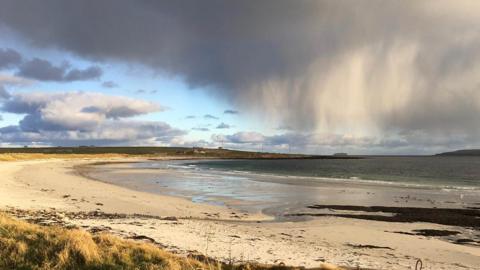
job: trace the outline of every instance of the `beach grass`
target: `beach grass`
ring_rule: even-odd
[[[173,269],[218,269],[216,265],[206,264],[193,259],[178,257],[153,245],[123,239],[107,234],[93,235],[85,231],[74,229],[67,229],[55,226],[41,226],[13,219],[4,214],[0,214],[0,269]]]
[[[162,249],[152,244],[123,239],[106,233],[94,235],[80,229],[69,229],[57,226],[41,226],[12,218],[0,212],[0,269],[44,270],[49,269],[132,269],[199,270],[294,270],[303,268],[254,264],[245,264],[231,265],[218,262],[178,256]],[[321,267],[317,269],[334,269],[332,268]]]

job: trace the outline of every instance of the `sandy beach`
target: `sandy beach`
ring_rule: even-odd
[[[53,159],[45,160],[0,162],[0,208],[22,218],[31,219],[44,215],[60,219],[63,225],[74,225],[92,231],[108,231],[126,238],[136,238],[154,242],[179,254],[200,253],[220,260],[245,261],[313,267],[319,266],[323,261],[343,266],[377,269],[414,269],[416,260],[421,258],[425,269],[480,269],[480,247],[473,245],[461,245],[450,242],[443,238],[417,235],[411,232],[427,229],[468,232],[465,228],[421,222],[407,223],[375,221],[336,217],[319,217],[308,221],[288,222],[275,221],[269,216],[259,213],[249,213],[209,204],[195,203],[183,198],[141,192],[86,178],[75,170],[76,166],[97,162],[107,162],[113,159],[78,159],[72,160]],[[115,161],[136,161],[132,159],[115,159]],[[479,231],[471,230],[478,237]],[[119,215],[106,215],[114,213]]]

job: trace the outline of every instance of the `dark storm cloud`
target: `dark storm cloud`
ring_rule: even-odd
[[[219,118],[210,114],[205,114],[204,117],[205,119],[212,120],[218,120]]]
[[[278,126],[276,129],[276,130],[281,131],[291,131],[293,130],[292,127],[288,126],[281,125],[282,126]]]
[[[19,64],[22,60],[22,56],[16,51],[12,49],[7,48],[5,49],[1,49],[0,47],[0,70],[14,67]]]
[[[98,79],[102,75],[102,71],[99,67],[95,66],[89,67],[85,69],[79,69],[75,68],[71,69],[69,64],[66,62],[59,66],[56,66],[50,62],[43,59],[35,58],[22,64],[18,68],[17,75],[27,78],[34,79],[42,81],[50,81],[67,82],[85,80]]]
[[[106,118],[113,119],[117,119],[121,118],[137,116],[138,115],[145,114],[146,112],[147,111],[138,110],[138,108],[132,108],[128,106],[130,105],[120,105],[118,106],[109,108],[105,108],[94,106],[90,106],[86,107],[81,110],[82,113],[92,113],[96,114],[100,113],[104,115]]]
[[[209,128],[201,127],[195,127],[193,128],[192,129],[192,130],[205,132],[209,131]]]
[[[263,81],[266,76],[285,74],[307,62],[311,53],[318,51],[312,44],[296,43],[308,35],[315,34],[308,43],[320,38],[309,22],[311,18],[322,14],[322,8],[332,9],[336,6],[329,3],[319,5],[317,1],[265,1],[261,2],[250,0],[238,2],[212,1],[124,1],[86,1],[78,2],[52,1],[41,2],[33,1],[13,1],[3,0],[0,15],[0,20],[13,29],[23,34],[37,46],[53,46],[65,49],[86,57],[98,60],[107,59],[120,59],[148,65],[165,72],[183,75],[192,86],[211,85],[227,89],[255,81]],[[297,47],[296,51],[288,52],[293,47]]]
[[[113,81],[105,81],[102,83],[102,87],[109,88],[115,88],[119,87],[119,85]]]
[[[72,68],[68,62],[63,62],[62,65],[56,66],[46,59],[34,58],[28,61],[22,62],[23,56],[16,51],[8,48],[4,49],[0,49],[0,69],[12,69],[17,70],[16,75],[21,77],[43,81],[51,81],[68,82],[86,80],[97,79],[101,76],[103,72],[101,68],[97,66],[91,66],[84,69]],[[112,82],[106,82],[105,87],[112,87],[116,85]]]
[[[227,129],[231,128],[231,126],[222,122],[223,123],[221,123],[215,128],[220,129]]]
[[[85,69],[73,69],[67,72],[62,80],[67,81],[76,81],[85,80],[98,79],[102,74],[103,72],[100,67],[94,66],[93,67],[89,67]]]
[[[0,87],[0,102],[3,99],[9,99],[11,95],[10,94],[1,84]]]
[[[134,92],[137,94],[155,94],[159,91],[155,90],[148,90],[150,91],[143,89],[139,89]]]
[[[230,114],[234,115],[239,114],[239,111],[235,110],[234,110],[228,109],[230,110],[226,110],[225,109],[224,114]]]
[[[65,71],[68,66],[67,65],[61,66],[54,66],[53,64],[46,60],[35,58],[25,63],[20,66],[17,75],[24,77],[38,80],[51,81],[59,81],[63,80],[64,75]]]
[[[59,0],[39,1],[3,0],[0,12],[0,23],[19,33],[35,46],[59,48],[94,61],[117,60],[145,65],[158,72],[183,78],[191,87],[206,87],[236,106],[266,117],[273,126],[288,126],[297,131],[339,132],[356,137],[393,137],[405,134],[439,136],[480,135],[479,119],[472,116],[480,115],[480,94],[478,80],[480,73],[480,36],[477,29],[480,24],[480,4],[476,1],[461,0],[457,1],[407,1],[290,0],[198,1],[190,0],[168,1],[63,1]]]

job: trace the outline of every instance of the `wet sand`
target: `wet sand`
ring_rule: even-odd
[[[390,222],[333,216],[324,216],[304,221],[275,221],[265,214],[203,203],[194,203],[187,199],[138,191],[89,179],[77,173],[73,167],[90,163],[92,160],[51,160],[46,161],[0,162],[1,179],[0,184],[0,207],[20,217],[32,219],[44,216],[43,221],[48,224],[51,220],[93,231],[107,231],[129,238],[151,241],[182,254],[198,252],[223,260],[246,261],[253,260],[264,263],[282,263],[312,267],[317,267],[323,261],[345,266],[378,269],[413,269],[417,259],[422,259],[425,269],[480,269],[480,248],[472,243],[454,243],[446,238],[451,236],[433,236],[417,233],[426,230],[459,232],[462,237],[479,234],[478,230],[462,226],[446,225],[422,222]],[[120,215],[109,215],[109,213],[120,213]]]

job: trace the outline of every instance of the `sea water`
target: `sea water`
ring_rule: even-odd
[[[367,157],[359,159],[300,159],[278,160],[202,160],[170,161],[148,161],[121,165],[107,164],[97,166],[88,173],[91,177],[114,184],[141,191],[184,197],[196,202],[225,205],[248,211],[262,211],[276,215],[294,211],[311,204],[375,205],[390,206],[441,207],[455,207],[460,208],[480,206],[480,157],[438,157]]]

